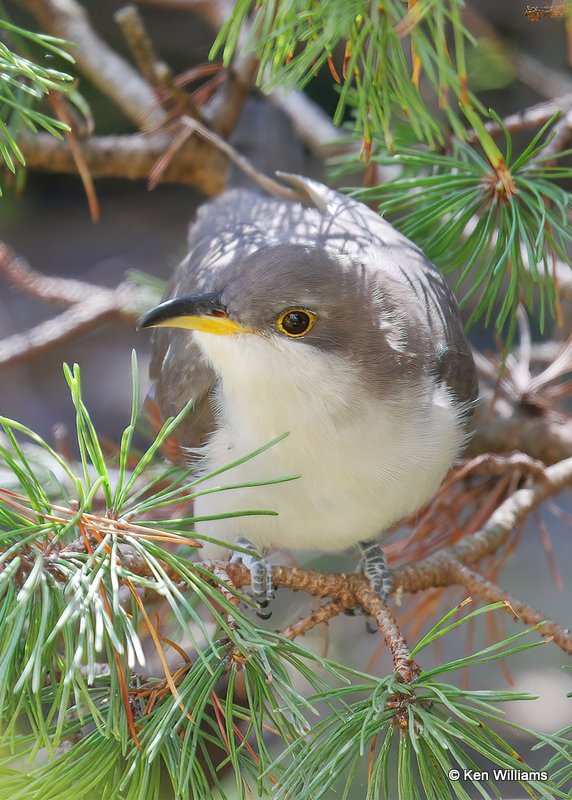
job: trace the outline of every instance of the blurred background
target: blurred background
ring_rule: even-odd
[[[0,200],[0,238],[44,275],[74,278],[96,286],[115,287],[134,269],[165,281],[186,251],[186,232],[197,206],[207,198],[193,186],[160,184],[150,192],[145,180],[100,179],[95,183],[102,217],[96,224],[91,220],[84,190],[79,177],[29,170],[22,191],[9,186]],[[74,431],[73,409],[62,373],[62,362],[81,364],[85,400],[99,432],[116,442],[128,420],[131,401],[130,352],[136,348],[142,379],[142,399],[148,387],[149,335],[135,332],[135,325],[117,321],[101,324],[39,354],[0,371],[0,412],[33,428],[50,441],[56,428]],[[525,18],[521,1],[475,0],[469,6],[472,32],[484,42],[468,69],[483,100],[501,116],[572,91],[572,71],[569,67],[565,26],[561,20],[532,23]],[[502,583],[567,627],[572,600],[572,552],[569,523],[544,510],[542,514],[552,538],[554,561],[563,579],[561,588],[538,537],[538,520],[532,517],[520,545],[503,571]],[[268,173],[279,168],[324,178],[328,167],[297,133],[286,112],[254,91],[230,141]],[[551,731],[572,721],[572,703],[563,702],[564,693],[572,690],[572,673],[562,670],[565,655],[556,647],[545,646],[511,660],[509,667],[514,688],[540,695],[541,703],[511,703],[508,712],[516,722]],[[157,51],[176,74],[204,63],[216,32],[197,2],[197,14],[182,8],[186,3],[142,3],[138,5]],[[362,622],[343,616],[330,625],[330,656],[353,661],[355,667],[386,671],[390,664],[376,637],[366,635]],[[59,310],[15,288],[0,272],[0,340],[25,331],[57,314]],[[96,134],[129,133],[134,126],[82,76],[79,88],[92,108]],[[113,16],[122,4],[111,0],[83,1],[96,31],[127,60],[131,57]],[[307,89],[307,95],[329,115],[337,103],[330,74],[321,72]],[[298,596],[278,605],[269,626],[277,628],[310,611],[309,602]],[[472,688],[504,686],[509,679],[503,667],[488,666],[467,677]],[[435,662],[465,652],[465,633],[445,639],[442,651],[434,653]],[[347,558],[314,555],[305,562],[323,569],[348,570]],[[33,28],[37,23],[15,2],[4,4],[14,20]],[[490,334],[478,329],[472,334],[478,346],[493,343]],[[326,646],[324,631],[312,633],[308,642],[320,649]],[[504,620],[507,633],[521,628]],[[462,596],[457,592],[450,592],[451,606]],[[485,635],[480,629],[475,643]],[[559,503],[568,512],[572,506]]]

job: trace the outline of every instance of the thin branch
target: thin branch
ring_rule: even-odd
[[[407,592],[414,593],[430,587],[449,585],[451,581],[451,570],[455,562],[469,566],[497,552],[506,542],[510,535],[527,516],[546,500],[572,485],[572,458],[568,458],[547,468],[543,480],[516,492],[504,501],[493,513],[483,528],[452,546],[444,548],[429,557],[396,569],[393,574],[395,585]]]
[[[415,593],[429,588],[449,586],[460,582],[459,565],[469,566],[497,552],[506,542],[510,535],[526,517],[544,501],[572,484],[572,457],[546,469],[545,479],[529,488],[519,490],[501,504],[493,513],[483,528],[452,546],[443,548],[434,554],[399,567],[392,572],[395,589],[402,592]],[[273,579],[275,586],[285,586],[294,590],[302,590],[312,595],[331,598],[349,608],[359,605],[368,613],[375,617],[379,628],[391,645],[395,663],[400,672],[408,667],[403,660],[406,647],[393,638],[391,618],[385,616],[385,609],[363,576],[357,575],[337,575],[296,568],[298,567],[273,567]],[[248,571],[240,564],[229,564],[226,569],[233,583],[238,587],[247,585],[250,579]],[[572,636],[548,619],[546,625],[557,631],[556,643],[567,652],[572,652]],[[526,605],[515,599],[515,604],[519,607]],[[538,611],[538,621],[545,618]],[[528,616],[535,612],[528,608]]]
[[[255,82],[259,64],[257,59],[252,52],[246,52],[244,45],[248,36],[248,25],[240,31],[237,47],[230,67],[226,70],[225,79],[210,100],[204,114],[205,120],[214,131],[225,139],[229,137],[237,123],[246,100],[250,94]],[[193,11],[205,18],[216,31],[220,29],[231,14],[233,7],[233,0],[212,0],[208,1],[198,0],[153,0],[150,4]],[[199,118],[198,114],[190,113],[192,117]]]
[[[357,600],[366,613],[374,617],[378,628],[391,652],[395,670],[401,677],[404,683],[409,685],[422,670],[410,656],[410,650],[395,618],[388,608],[373,591],[366,580],[362,580],[361,585],[356,586],[354,590]]]
[[[548,144],[543,153],[544,156],[556,156],[566,150],[572,141],[572,103],[567,107],[567,111],[561,119],[560,118],[554,127],[552,140]]]
[[[279,87],[268,96],[269,101],[284,111],[293,123],[294,128],[302,141],[317,157],[325,159],[331,156],[354,151],[359,155],[360,145],[350,140],[346,132],[332,124],[331,117],[303,92],[292,89],[286,90]],[[232,11],[232,2],[224,2],[196,3],[196,12],[205,18],[217,31],[223,26]],[[256,78],[257,62],[251,55],[243,57],[254,59],[249,63],[240,56],[233,68],[242,81],[246,80],[252,84]],[[222,111],[217,109],[211,118],[213,128],[219,133],[224,134],[216,122],[222,118]],[[249,27],[245,25],[241,33],[242,48],[249,34]],[[161,3],[165,0],[143,0],[149,4]]]
[[[69,130],[65,132],[64,137],[68,144],[75,163],[77,172],[83,185],[92,221],[97,223],[100,218],[100,207],[92,177],[81,150],[78,138],[78,131],[86,126],[76,127],[74,114],[70,113],[71,103],[65,103],[57,93],[51,93],[48,98],[59,120],[69,126]]]
[[[313,154],[320,158],[324,159],[337,155],[354,152],[358,157],[361,145],[352,140],[348,132],[333,125],[330,116],[305,94],[294,90],[288,91],[278,87],[269,97],[270,102],[280,108],[287,114],[300,138]]]
[[[214,145],[259,186],[270,195],[294,201],[308,202],[306,198],[296,191],[281,184],[258,170],[242,155],[215,132],[207,128],[196,120],[186,117],[182,117],[181,122],[191,133],[196,132],[207,141]]]
[[[240,52],[235,55],[231,66],[226,73],[226,79],[211,99],[205,110],[205,115],[212,129],[225,139],[232,133],[239,119],[242,109],[254,86],[259,64],[257,59],[252,53],[242,54]]]
[[[552,99],[569,94],[572,90],[572,80],[568,73],[548,66],[530,54],[514,50],[511,55],[514,63],[517,76],[520,81],[534,90],[542,97]]]
[[[192,99],[184,90],[177,86],[170,68],[160,60],[140,14],[137,8],[133,5],[128,5],[116,12],[114,17],[119,26],[132,53],[139,70],[155,91],[158,99],[169,117],[174,117],[184,113],[202,121],[201,116]]]
[[[503,118],[502,125],[493,120],[488,121],[485,126],[488,132],[495,137],[502,136],[503,128],[512,133],[517,133],[530,128],[539,128],[557,114],[572,107],[572,93],[568,93],[554,99],[541,102]],[[478,135],[473,130],[467,138],[470,143],[478,142]]]
[[[521,342],[519,347],[505,358],[473,352],[481,380],[481,398],[475,418],[476,431],[466,450],[466,455],[473,457],[480,454],[522,452],[546,464],[553,464],[572,455],[572,421],[563,402],[570,391],[570,383],[565,377],[572,372],[572,340],[548,344],[548,362],[532,368],[532,361],[537,360],[525,316],[519,315],[519,322]]]
[[[471,475],[501,476],[511,472],[534,476],[539,479],[544,480],[546,473],[546,465],[541,461],[530,458],[527,454],[520,452],[512,453],[508,455],[499,455],[487,452],[468,460],[463,466],[453,472],[452,476],[442,487],[441,492],[451,484]]]
[[[554,340],[545,341],[536,343],[531,346],[531,363],[541,367],[554,361],[560,352],[562,347],[562,342]]]
[[[93,177],[122,177],[132,179],[148,178],[157,162],[173,144],[173,136],[159,131],[169,120],[180,115],[201,118],[192,100],[176,83],[168,67],[160,62],[136,9],[129,7],[119,12],[118,19],[146,81],[125,61],[114,53],[93,31],[85,10],[74,0],[25,0],[26,5],[48,31],[78,44],[77,61],[82,71],[142,129],[154,135],[148,138],[132,136],[110,137],[92,137],[82,143],[81,154]],[[188,142],[169,158],[161,180],[193,184],[209,195],[219,194],[226,186],[227,166],[220,149],[216,151],[205,143]],[[226,137],[231,133],[253,84],[258,64],[253,56],[239,53],[227,73],[227,78],[212,97],[206,110],[210,126],[219,134]],[[24,134],[18,140],[29,167],[52,172],[76,172],[75,163],[68,143],[55,140],[48,136],[32,136]]]
[[[156,90],[163,88],[162,77],[158,69],[160,60],[153,44],[146,30],[143,20],[136,7],[132,5],[128,5],[121,8],[114,14],[114,18],[119,26],[133,56],[137,67],[147,82]]]
[[[572,638],[568,632],[555,622],[545,622],[547,616],[533,608],[506,591],[467,567],[459,563],[453,567],[455,582],[463,586],[470,594],[475,595],[487,603],[492,603],[503,600],[507,604],[507,609],[524,623],[532,627],[537,626],[540,633],[544,636],[551,637],[565,653],[572,654]]]
[[[547,469],[542,479],[528,488],[518,490],[496,509],[482,528],[454,545],[444,547],[429,557],[414,560],[392,571],[395,589],[399,593],[415,593],[430,588],[460,585],[487,601],[503,599],[526,624],[538,625],[542,633],[550,635],[562,650],[572,654],[572,634],[520,600],[505,592],[469,568],[473,564],[498,552],[506,543],[512,532],[545,500],[572,485],[572,457]],[[378,627],[392,653],[395,668],[405,683],[412,682],[418,673],[418,667],[410,657],[408,646],[392,613],[374,592],[365,576],[326,573],[294,567],[274,566],[272,572],[274,585],[332,600],[316,612],[284,632],[291,639],[343,611],[358,606],[375,618]],[[174,535],[123,521],[110,520],[93,514],[83,514],[82,527],[100,538],[111,531],[119,533],[127,545],[130,536],[171,542]],[[221,578],[239,588],[249,585],[251,579],[249,570],[241,563],[198,562],[202,571],[207,570],[212,574],[215,585]],[[122,553],[122,563],[136,574],[149,575],[149,566],[139,554],[127,547]],[[25,498],[14,492],[2,490],[3,499],[23,514],[37,512],[24,506]],[[44,514],[45,518],[63,522],[74,513],[73,509],[54,505],[52,514]],[[73,553],[83,544],[79,541],[51,553],[49,543],[44,557],[48,568],[51,558],[59,559],[70,547]],[[189,547],[196,543],[180,536]],[[85,537],[84,547],[89,547],[89,540]]]
[[[11,367],[51,350],[54,346],[71,339],[113,318],[125,319],[124,314],[114,301],[114,292],[110,290],[108,294],[101,294],[91,297],[89,303],[77,304],[57,316],[37,325],[23,333],[15,334],[0,341],[0,369]],[[137,315],[131,315],[129,320],[134,320]]]
[[[304,635],[316,626],[326,623],[331,619],[341,613],[344,609],[344,605],[336,601],[332,601],[322,605],[316,610],[309,615],[281,631],[281,635],[292,640],[300,636]]]
[[[243,25],[239,33],[238,40],[232,62],[226,74],[226,79],[210,100],[205,110],[205,116],[211,129],[225,139],[229,137],[236,126],[245,102],[254,86],[259,68],[259,63],[251,48],[247,50],[246,43],[250,35],[249,25]],[[196,10],[217,32],[225,23],[234,9],[232,0],[211,0],[209,3],[196,3]]]
[[[44,302],[55,303],[64,306],[70,306],[84,299],[86,286],[85,282],[77,280],[58,277],[48,277],[32,269],[24,258],[18,255],[5,243],[0,242],[0,271],[12,285]]]

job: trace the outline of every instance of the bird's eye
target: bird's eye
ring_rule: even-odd
[[[281,313],[277,320],[277,329],[291,338],[299,338],[307,334],[314,324],[316,316],[312,311],[302,308],[290,308]]]

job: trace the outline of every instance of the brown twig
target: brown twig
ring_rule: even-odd
[[[420,668],[410,656],[410,650],[395,618],[388,608],[372,590],[367,581],[362,580],[361,584],[354,588],[356,598],[364,611],[375,619],[377,626],[392,654],[395,671],[400,675],[404,683],[411,684],[420,672]]]
[[[546,474],[546,467],[543,462],[530,458],[527,454],[519,452],[508,455],[499,455],[491,453],[485,453],[468,460],[459,469],[455,470],[443,488],[470,475],[492,475],[501,476],[513,472],[534,476],[538,479],[543,480]]]
[[[37,356],[51,349],[56,345],[75,337],[101,324],[120,313],[111,296],[114,293],[110,291],[108,295],[101,294],[97,297],[92,297],[89,304],[79,304],[65,311],[59,315],[20,334],[15,334],[0,341],[0,369],[11,367]]]
[[[79,67],[102,92],[112,99],[139,128],[153,135],[147,138],[133,136],[109,137],[91,137],[81,144],[81,158],[92,177],[114,176],[135,179],[147,178],[156,162],[172,143],[173,136],[160,130],[165,123],[181,114],[201,118],[191,98],[177,86],[168,68],[160,62],[136,9],[131,7],[120,12],[119,19],[138,64],[147,80],[142,77],[123,59],[116,54],[94,33],[85,10],[74,0],[25,0],[26,6],[39,20],[45,30],[74,42],[79,46],[75,54]],[[221,152],[205,142],[193,141],[178,149],[162,175],[162,180],[194,184],[211,196],[225,189],[227,175],[226,162]],[[239,53],[228,73],[228,78],[210,100],[208,112],[209,123],[220,135],[227,136],[233,130],[245,100],[251,90],[257,66],[256,60],[250,55],[242,57]],[[24,134],[18,140],[29,167],[54,172],[75,172],[73,153],[68,143],[56,140],[49,136]],[[161,102],[167,107],[167,113],[161,106]]]
[[[354,152],[359,156],[360,144],[351,140],[349,132],[334,126],[329,115],[305,94],[292,90],[288,91],[278,88],[269,95],[270,102],[282,109],[289,117],[297,133],[306,146],[318,157],[324,159],[340,154]]]
[[[509,536],[526,517],[548,498],[557,494],[565,488],[572,485],[572,458],[568,458],[547,468],[544,479],[527,488],[519,489],[499,506],[482,529],[467,537],[451,547],[444,548],[435,554],[414,563],[410,563],[398,568],[393,575],[395,584],[407,592],[416,592],[432,586],[448,585],[451,581],[451,570],[456,562],[469,566],[497,552],[505,543]]]
[[[70,127],[64,135],[76,167],[77,172],[83,185],[92,221],[97,223],[100,218],[100,207],[92,177],[82,152],[77,133],[84,130],[84,126],[77,126],[75,122],[76,116],[70,110],[71,104],[65,102],[62,96],[57,93],[50,93],[48,98],[59,120]]]
[[[202,119],[190,96],[177,85],[171,70],[165,63],[160,60],[137,7],[128,4],[115,13],[114,17],[119,26],[135,60],[138,69],[155,91],[158,99],[168,116],[172,117],[187,114],[194,118]]]
[[[501,453],[509,453],[517,450],[525,452],[532,458],[542,461],[547,464],[554,464],[572,455],[572,420],[530,414],[526,409],[502,399],[497,399],[493,406],[490,398],[482,400],[477,415],[477,430],[465,453],[470,457],[486,452]]]
[[[12,285],[45,302],[54,303],[65,306],[69,306],[81,301],[85,296],[86,284],[82,281],[57,277],[48,277],[32,269],[25,260],[4,243],[0,242],[0,271]]]
[[[530,606],[469,568],[459,563],[453,567],[455,582],[464,587],[471,595],[475,595],[487,603],[502,601],[506,603],[507,610],[512,613],[525,624],[537,628],[543,636],[550,637],[565,653],[572,654],[572,638],[568,632],[555,622],[550,621],[546,622],[546,615]]]
[[[281,635],[291,640],[304,635],[316,626],[327,623],[329,620],[338,615],[344,610],[344,605],[336,601],[332,601],[319,606],[319,608],[304,618],[282,630]]]
[[[543,157],[550,156],[555,157],[566,150],[572,141],[572,104],[567,107],[566,113],[558,121],[554,127],[553,133],[553,137],[546,147],[543,152]],[[548,166],[554,162],[548,162]]]
[[[395,588],[400,592],[415,593],[424,589],[459,585],[487,602],[502,600],[525,624],[537,626],[541,633],[551,637],[564,652],[572,654],[572,634],[553,621],[545,619],[544,615],[472,570],[470,566],[490,555],[497,554],[506,543],[509,537],[528,515],[549,497],[572,485],[572,457],[547,469],[543,477],[529,488],[518,490],[496,509],[482,529],[451,546],[442,548],[436,553],[425,558],[415,560],[393,571]],[[274,586],[288,588],[332,600],[305,619],[287,629],[283,634],[293,639],[344,610],[358,606],[375,618],[379,630],[391,651],[395,669],[405,683],[413,683],[420,669],[411,657],[408,646],[392,613],[374,592],[365,576],[325,573],[293,567],[274,566],[273,571]],[[110,533],[118,533],[128,541],[130,535],[153,539],[161,536],[161,532],[131,523],[83,514],[81,520],[85,548],[89,549],[89,533],[99,538]],[[243,564],[231,563],[200,562],[200,568],[211,572],[215,584],[222,580],[240,588],[250,583],[250,572]],[[146,574],[150,568],[135,551],[122,552],[122,564],[138,574]],[[65,520],[75,513],[74,509],[54,505],[52,514],[43,516],[49,519]],[[3,489],[2,498],[25,514],[27,507],[20,508],[25,498]],[[60,559],[67,550],[60,548],[53,556]],[[47,545],[45,562],[49,565],[50,557]],[[80,542],[70,549],[76,553]],[[37,515],[37,511],[29,508],[29,513]]]
[[[214,145],[259,186],[270,195],[290,200],[307,202],[307,198],[303,197],[300,193],[291,188],[287,187],[256,169],[252,164],[233,147],[221,138],[216,132],[209,129],[196,120],[188,117],[181,117],[181,123],[188,129],[190,134],[195,132],[207,141]]]
[[[162,76],[159,70],[160,59],[148,34],[138,9],[132,5],[126,5],[115,12],[114,18],[120,29],[133,56],[138,69],[145,79],[154,89],[159,90],[163,88]]]
[[[319,158],[323,159],[343,153],[354,152],[359,155],[360,145],[351,139],[347,132],[333,125],[331,117],[303,92],[292,89],[286,90],[279,87],[268,96],[270,102],[283,110],[291,120],[298,135],[307,147]],[[232,2],[202,2],[196,0],[195,10],[218,31],[227,20],[232,10]],[[241,80],[253,83],[256,77],[258,66],[255,60],[248,62],[249,55],[245,53],[243,62],[240,57],[234,67],[235,73],[242,74]],[[243,48],[250,32],[249,26],[245,25],[241,33],[240,43]],[[219,133],[224,133],[217,125],[217,117],[222,118],[222,114],[216,111],[211,119],[212,126]],[[179,0],[138,0],[149,4],[177,2]],[[386,173],[386,168],[378,168],[382,176]],[[190,0],[191,6],[195,0]]]
[[[550,349],[552,355],[548,363],[533,368],[534,351],[526,317],[519,315],[521,345],[506,357],[503,364],[498,356],[473,353],[481,378],[482,400],[476,416],[477,427],[475,436],[467,450],[469,457],[484,452],[504,452],[517,450],[525,452],[531,457],[551,464],[572,455],[572,421],[563,402],[571,394],[571,384],[566,378],[572,371],[572,337]]]
[[[244,105],[254,85],[259,66],[257,58],[251,53],[242,54],[238,52],[235,56],[231,67],[227,72],[227,78],[210,100],[204,114],[214,131],[224,138],[228,138],[236,126]]]
[[[395,589],[402,592],[415,593],[430,588],[447,586],[462,582],[459,571],[459,566],[469,566],[497,552],[520,523],[544,501],[572,484],[572,457],[547,469],[545,479],[529,488],[518,490],[495,511],[482,529],[452,546],[443,548],[435,554],[407,564],[393,571]],[[396,666],[402,672],[412,668],[406,662],[407,649],[399,639],[391,639],[392,625],[377,597],[372,593],[368,583],[362,576],[324,573],[292,567],[273,567],[273,581],[276,586],[284,586],[296,591],[301,590],[315,596],[329,597],[348,608],[359,606],[376,618],[380,631],[388,638]],[[247,585],[250,579],[248,571],[238,563],[227,567],[232,583],[238,587]],[[553,631],[557,631],[556,642],[566,652],[572,652],[572,636],[548,619],[545,624]],[[532,619],[532,610],[513,597],[515,607],[523,608],[528,618]],[[537,621],[543,621],[543,614],[535,612]]]
[[[572,107],[572,93],[568,93],[556,98],[539,103],[503,118],[502,125],[493,120],[488,121],[485,125],[488,132],[493,136],[497,137],[503,135],[503,128],[512,133],[517,133],[530,128],[539,128],[556,115]],[[467,138],[470,143],[478,142],[478,135],[473,130]]]

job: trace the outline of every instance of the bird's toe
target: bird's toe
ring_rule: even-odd
[[[369,581],[372,591],[385,603],[387,603],[393,589],[393,580],[387,565],[385,554],[381,547],[375,542],[360,542],[360,548],[362,552],[362,570],[364,575]]]
[[[251,543],[244,539],[237,540],[238,545],[249,550],[253,551],[253,554],[241,552],[235,552],[232,557],[231,561],[235,562],[240,561],[250,572],[250,583],[253,597],[257,606],[257,615],[262,619],[266,619],[270,618],[272,612],[267,610],[274,595],[274,590],[272,576],[272,567],[267,561],[254,555],[256,549]]]

